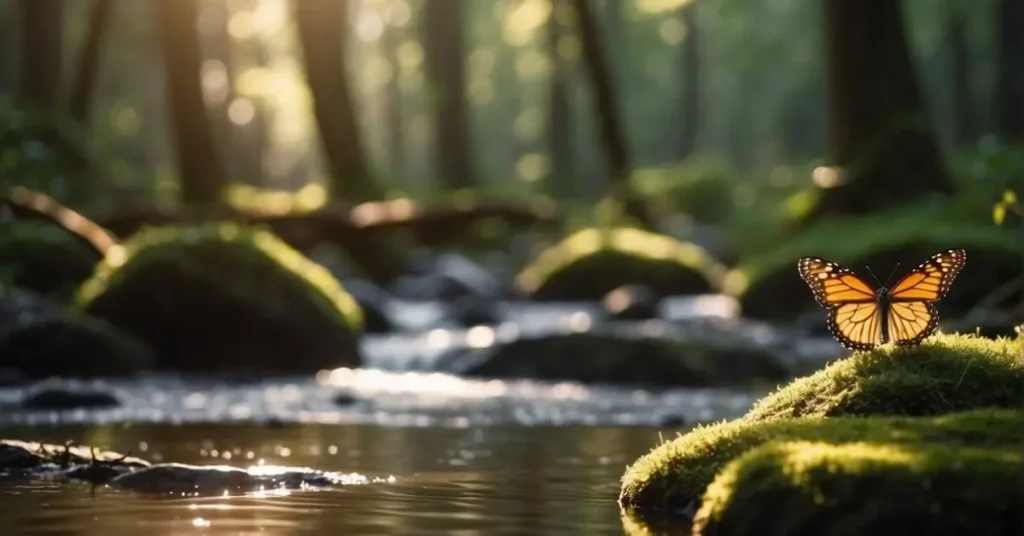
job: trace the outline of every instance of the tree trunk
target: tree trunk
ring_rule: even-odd
[[[196,27],[198,15],[195,0],[154,0],[154,13],[159,31],[165,64],[166,91],[170,109],[179,168],[182,201],[187,204],[213,203],[219,201],[221,192],[227,182],[223,166],[215,145],[208,113],[204,102],[200,78],[201,58]]]
[[[20,71],[19,75],[18,98],[22,103],[41,111],[53,112],[60,105],[62,86],[62,49],[63,5],[60,0],[19,0],[21,26]]]
[[[389,171],[392,180],[398,184],[409,185],[408,179],[405,175],[406,171],[406,153],[403,114],[403,106],[404,100],[400,83],[401,69],[398,50],[401,44],[403,34],[401,28],[389,24],[386,28],[382,38],[383,53],[391,68],[392,75],[387,87],[384,113],[385,117],[384,130],[386,138],[386,159],[389,163]]]
[[[333,196],[351,201],[365,201],[381,198],[381,193],[370,175],[365,159],[347,79],[345,56],[345,37],[347,33],[347,18],[348,2],[339,0],[294,0],[295,16],[306,66],[306,78],[313,96],[315,113],[323,149],[333,181]]]
[[[841,169],[839,185],[825,190],[811,220],[826,214],[863,214],[899,205],[931,192],[950,192],[953,188],[923,101],[904,35],[901,9],[898,0],[828,0],[825,7],[829,94],[829,138],[832,163]]]
[[[1024,3],[1020,0],[999,0],[997,10],[997,76],[994,99],[995,103],[995,121],[997,134],[1006,141],[1016,143],[1024,142]]]
[[[686,36],[681,44],[682,52],[681,125],[679,152],[679,158],[684,159],[695,151],[699,120],[700,94],[700,37],[697,22],[697,4],[695,0],[682,8],[682,18],[686,28]]]
[[[623,127],[618,113],[611,75],[601,44],[596,22],[587,0],[572,0],[577,18],[577,27],[582,47],[582,57],[590,79],[603,148],[610,174],[609,195],[621,204],[626,215],[636,220],[645,227],[653,227],[653,221],[641,200],[634,198],[629,183],[632,166],[624,135]]]
[[[434,105],[434,137],[437,170],[443,185],[452,190],[473,187],[472,163],[470,159],[469,122],[466,97],[466,81],[461,0],[425,1],[423,9],[425,68],[428,86]]]
[[[113,13],[113,0],[94,0],[93,8],[90,14],[88,32],[77,63],[77,69],[68,101],[68,111],[71,118],[81,125],[86,125],[89,119],[94,92],[99,73],[102,47],[108,31]]]
[[[947,33],[946,37],[950,61],[949,67],[953,117],[952,139],[955,146],[965,146],[973,142],[977,134],[977,128],[972,109],[970,52],[966,34],[966,17],[962,11],[951,6],[952,12],[947,23]]]
[[[559,0],[552,0],[552,13],[547,26],[547,48],[552,67],[549,91],[548,112],[548,151],[551,161],[551,171],[547,180],[549,193],[558,198],[564,198],[574,195],[574,174],[572,158],[572,116],[568,101],[569,66],[567,61],[559,55],[558,45],[565,33],[562,10],[566,5]]]

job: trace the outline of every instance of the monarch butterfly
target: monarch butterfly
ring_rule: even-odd
[[[945,296],[955,278],[965,264],[966,252],[962,249],[952,249],[934,255],[911,271],[890,288],[883,285],[876,289],[842,265],[817,257],[805,257],[798,260],[798,269],[801,277],[811,288],[817,303],[829,310],[828,325],[833,336],[845,347],[852,350],[866,350],[890,342],[903,346],[917,345],[936,330],[938,322],[938,313],[933,303]]]

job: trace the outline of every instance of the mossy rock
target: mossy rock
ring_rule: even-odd
[[[701,247],[695,244],[678,241],[670,237],[632,228],[590,228],[576,232],[543,252],[528,266],[518,274],[516,281],[517,288],[535,300],[600,301],[607,293],[625,284],[644,284],[662,296],[700,294],[718,289],[726,269]]]
[[[46,295],[58,300],[70,300],[78,286],[92,275],[100,256],[67,231],[56,226],[32,222],[15,222],[11,223],[0,223],[0,280],[10,285]]]
[[[988,339],[971,335],[937,335],[927,339],[919,346],[908,347],[884,346],[839,360],[810,376],[798,379],[757,402],[745,418],[751,420],[812,416],[821,417],[887,415],[927,416],[983,407],[1017,408],[1024,399],[1024,340],[1017,338]]]
[[[863,266],[868,266],[883,280],[899,264],[890,284],[936,252],[952,248],[966,248],[967,264],[948,294],[939,304],[940,311],[947,316],[961,315],[987,297],[1002,283],[1020,276],[1022,247],[1014,230],[989,223],[952,221],[941,210],[916,208],[872,215],[859,218],[825,221],[761,252],[746,253],[739,266],[728,273],[724,283],[725,292],[740,299],[745,316],[756,318],[779,318],[792,317],[817,307],[810,290],[797,274],[797,259],[804,256],[818,256],[844,265],[874,285],[874,280]]]
[[[709,487],[694,521],[694,535],[767,536],[842,536],[910,534],[998,536],[1024,533],[1024,518],[1020,509],[1024,501],[1024,473],[1019,449],[985,449],[929,444],[855,443],[840,445],[810,442],[777,442],[755,449],[727,465]]]
[[[212,224],[196,226],[146,228],[109,253],[94,277],[81,286],[76,300],[80,309],[103,319],[149,343],[157,352],[160,368],[189,371],[226,371],[295,372],[360,363],[357,339],[363,321],[359,306],[326,269],[297,252],[268,231],[229,224]]]
[[[996,409],[981,409],[934,417],[855,417],[784,419],[761,421],[742,419],[705,426],[699,426],[687,433],[660,445],[634,463],[623,475],[619,502],[633,515],[645,519],[686,518],[676,515],[699,500],[708,485],[725,465],[742,454],[772,440],[796,440],[819,441],[837,444],[865,441],[915,444],[920,443],[937,443],[970,446],[1009,447],[1022,445],[1021,423],[1024,415],[1020,410]]]

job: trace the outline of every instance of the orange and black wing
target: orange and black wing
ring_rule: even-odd
[[[965,264],[966,254],[963,249],[952,249],[932,256],[897,282],[889,292],[890,306],[887,312],[887,337],[897,345],[910,346],[918,344],[936,330],[939,318],[937,310],[932,303],[945,296],[954,280]]]
[[[844,347],[854,350],[863,350],[873,348],[882,342],[882,312],[876,297],[875,290],[846,267],[817,257],[806,257],[799,260],[798,267],[801,277],[811,288],[818,303],[829,310],[828,319],[828,327],[833,335]]]
[[[945,296],[954,280],[965,264],[966,258],[966,252],[962,249],[953,249],[934,255],[899,280],[889,291],[889,297],[894,302],[936,301]]]
[[[887,313],[887,333],[888,339],[897,345],[904,346],[913,346],[918,344],[924,339],[936,331],[938,324],[938,312],[932,303],[924,301],[903,301],[901,302],[891,302]]]

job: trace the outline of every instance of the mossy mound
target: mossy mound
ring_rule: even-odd
[[[863,266],[870,266],[879,278],[883,278],[899,264],[891,283],[936,252],[955,247],[967,249],[968,263],[947,295],[938,307],[947,317],[962,314],[988,296],[998,284],[992,283],[1012,280],[1020,274],[1021,245],[1013,229],[998,227],[989,222],[969,222],[953,220],[942,209],[914,208],[849,219],[825,221],[760,251],[746,252],[740,264],[725,277],[725,292],[740,299],[745,316],[760,318],[792,317],[816,307],[811,291],[799,277],[796,267],[797,259],[803,256],[818,256],[845,265],[869,281],[873,281]]]
[[[0,223],[0,280],[10,285],[53,297],[59,300],[70,299],[79,285],[90,277],[100,258],[96,251],[90,249],[70,233],[54,225],[32,222]]]
[[[362,324],[361,312],[355,301],[325,269],[300,254],[268,231],[229,224],[213,224],[190,227],[146,228],[109,254],[94,277],[81,286],[76,300],[80,308],[149,343],[156,350],[161,367],[174,370],[301,371],[325,367],[359,364],[357,336]]]
[[[1003,409],[983,409],[935,417],[877,417],[868,419],[853,417],[827,418],[781,419],[761,422],[744,419],[698,427],[686,434],[664,443],[636,461],[624,474],[620,493],[620,504],[643,518],[665,516],[684,509],[700,498],[707,486],[727,463],[753,448],[774,440],[795,440],[822,441],[835,444],[863,441],[902,443],[916,443],[929,442],[970,446],[1006,446],[1021,445],[1024,435],[1021,430],[1023,412]]]
[[[788,417],[817,416],[821,417],[887,415],[927,416],[983,407],[1017,408],[1024,402],[1024,339],[1001,338],[993,340],[969,335],[938,335],[926,339],[921,345],[912,347],[883,346],[871,351],[855,353],[830,365],[810,376],[798,379],[757,402],[745,418],[752,421]]]
[[[718,288],[726,269],[699,245],[679,241],[667,236],[656,234],[633,228],[590,228],[576,232],[543,252],[517,276],[516,283],[519,290],[538,300],[598,301],[609,292],[625,284],[644,284],[662,296],[697,294],[708,292]]]
[[[1021,534],[1024,528],[1021,506],[1024,502],[1024,477],[1019,450],[966,448],[946,445],[863,443],[836,445],[807,442],[772,443],[751,451],[725,467],[709,487],[694,521],[694,535],[774,536],[830,535],[834,536],[918,534],[991,536]]]

